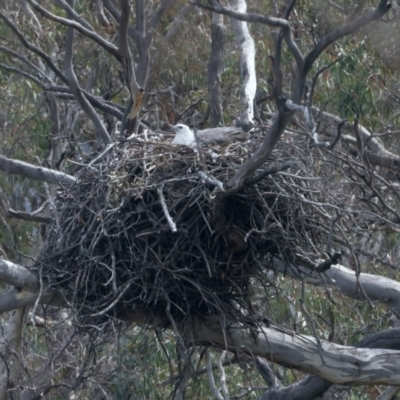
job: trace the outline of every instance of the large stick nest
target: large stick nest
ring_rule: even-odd
[[[121,319],[128,313],[137,310],[147,310],[176,319],[181,319],[194,314],[201,315],[228,312],[233,313],[243,306],[251,312],[251,283],[254,278],[263,279],[271,257],[291,262],[301,258],[311,260],[320,257],[330,234],[329,225],[320,209],[304,199],[324,201],[324,193],[301,151],[281,142],[269,166],[281,161],[277,155],[285,153],[292,159],[302,159],[299,169],[273,175],[234,194],[227,195],[199,177],[199,170],[225,184],[261,142],[255,138],[246,144],[236,143],[226,147],[203,148],[204,161],[200,161],[198,153],[191,148],[136,140],[117,144],[87,167],[79,171],[77,184],[61,189],[56,201],[56,218],[48,228],[46,241],[36,266],[57,290],[61,291],[70,303],[76,317],[75,323],[81,327],[97,326]],[[174,233],[167,214],[178,228]]]

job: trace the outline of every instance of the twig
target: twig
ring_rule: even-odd
[[[107,145],[105,150],[98,156],[91,161],[88,165],[88,167],[90,167],[97,161],[101,158],[109,151],[114,147],[116,143],[111,143]]]
[[[224,192],[225,190],[222,182],[214,178],[210,178],[205,172],[201,171],[198,172],[199,177],[205,181],[207,183],[216,187],[220,191]]]
[[[334,142],[324,142],[320,143],[316,142],[311,143],[310,147],[319,147],[327,149],[331,149],[336,145],[340,138],[341,134],[341,130],[343,126],[346,122],[346,120],[342,120],[342,121],[338,123],[337,135],[333,141]]]
[[[327,270],[333,265],[337,264],[340,259],[345,252],[345,250],[343,249],[338,252],[328,256],[330,258],[322,262],[314,269],[315,271],[320,273],[325,271]]]
[[[128,290],[131,285],[131,281],[128,281],[124,288],[123,287],[119,294],[112,303],[107,306],[106,308],[101,311],[97,313],[89,315],[92,317],[99,316],[103,315],[114,307],[119,301],[123,296],[127,290]]]
[[[298,162],[290,161],[283,164],[272,167],[266,170],[265,170],[256,176],[252,178],[249,178],[245,180],[245,185],[248,186],[253,185],[257,183],[267,176],[287,169],[292,168],[296,168],[298,169],[300,167]]]
[[[172,219],[172,218],[169,213],[163,194],[163,186],[165,185],[163,185],[158,188],[157,187],[157,191],[162,208],[164,212],[164,214],[167,220],[172,232],[177,232],[177,228],[176,225]]]
[[[229,398],[230,398],[228,389],[226,385],[226,376],[225,371],[223,366],[223,362],[226,356],[227,352],[225,349],[224,352],[223,350],[220,358],[219,358],[217,363],[221,376],[220,380],[221,384],[221,389],[223,394],[224,400],[229,400]]]
[[[338,62],[342,60],[342,57],[339,57],[330,63],[326,65],[319,69],[315,76],[314,76],[310,93],[309,98],[309,105],[310,109],[312,108],[312,104],[314,93],[315,88],[317,80],[321,73],[328,69],[333,65]]]
[[[5,212],[5,217],[10,218],[14,218],[19,219],[36,222],[43,223],[50,223],[52,220],[52,218],[43,216],[35,215],[32,213],[25,212],[21,211],[16,211],[10,208]]]
[[[289,98],[285,103],[286,107],[291,110],[297,112],[301,112],[303,115],[310,133],[313,137],[316,135],[316,125],[313,119],[312,115],[308,106],[304,106],[296,104],[292,101]],[[317,141],[317,138],[313,139]]]

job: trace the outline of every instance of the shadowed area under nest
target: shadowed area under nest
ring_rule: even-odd
[[[258,146],[260,142],[255,139],[245,144],[236,143],[226,147],[203,148],[204,161],[192,148],[134,140],[116,144],[86,168],[79,170],[77,183],[70,187],[62,188],[56,200],[56,218],[48,227],[46,241],[35,267],[56,289],[61,291],[74,309],[75,323],[82,328],[92,325],[99,327],[115,320],[123,319],[126,312],[148,310],[177,320],[194,315],[206,315],[228,312],[241,318],[244,314],[238,311],[244,308],[248,316],[252,313],[251,298],[251,285],[254,279],[263,280],[271,257],[295,263],[299,256],[308,259],[319,258],[330,233],[329,222],[323,223],[323,216],[314,205],[298,200],[313,197],[323,201],[323,192],[318,189],[318,183],[307,170],[304,159],[297,170],[268,176],[258,183],[229,196],[200,177],[199,172],[206,173],[208,177],[225,183]],[[301,151],[281,143],[275,151],[275,164],[281,152],[297,152],[292,159],[302,159]]]

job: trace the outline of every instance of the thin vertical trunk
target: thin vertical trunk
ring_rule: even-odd
[[[231,18],[231,23],[234,30],[235,38],[240,54],[240,71],[242,82],[240,94],[240,100],[241,108],[239,118],[241,126],[253,122],[254,114],[254,100],[256,93],[257,84],[256,80],[255,61],[255,47],[254,42],[250,34],[247,23]],[[228,0],[233,9],[238,12],[246,13],[247,5],[245,0]]]
[[[208,66],[208,89],[211,123],[211,127],[217,127],[222,121],[223,117],[221,89],[221,76],[223,61],[224,49],[225,33],[226,29],[223,23],[223,15],[212,12],[212,36],[210,60]]]

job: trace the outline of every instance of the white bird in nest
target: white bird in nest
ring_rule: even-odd
[[[250,136],[248,132],[239,127],[219,127],[215,128],[207,129],[197,131],[197,135],[201,143],[212,144],[226,144],[234,142],[247,140]],[[173,144],[190,146],[196,143],[194,132],[186,125],[182,124],[177,124],[171,128],[176,134],[171,144]]]

